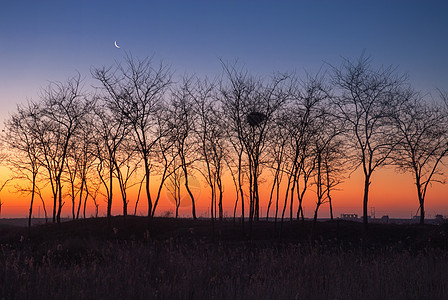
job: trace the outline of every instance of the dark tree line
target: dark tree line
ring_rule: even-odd
[[[7,162],[18,179],[15,189],[30,195],[29,222],[36,197],[40,197],[46,214],[42,190],[52,191],[52,222],[60,222],[62,208],[69,205],[73,219],[86,216],[88,199],[94,203],[98,215],[98,196],[107,200],[107,217],[111,218],[115,191],[119,190],[123,216],[129,215],[129,189],[137,185],[138,191],[134,209],[135,215],[141,195],[146,197],[148,221],[154,216],[163,191],[167,186],[176,204],[176,218],[181,200],[190,199],[192,217],[196,218],[196,198],[191,189],[190,178],[198,173],[207,184],[211,220],[224,218],[225,190],[234,190],[234,218],[239,215],[251,225],[260,219],[262,201],[267,203],[266,218],[273,214],[283,222],[289,209],[289,218],[304,218],[303,204],[305,197],[315,200],[314,222],[323,203],[328,203],[332,220],[333,216],[332,192],[343,180],[346,173],[360,167],[364,175],[363,217],[366,227],[370,186],[376,170],[385,165],[394,165],[401,171],[413,173],[422,224],[425,217],[424,205],[428,188],[432,182],[444,182],[442,168],[448,149],[448,114],[446,93],[440,93],[440,100],[427,99],[411,88],[407,79],[391,67],[374,68],[370,59],[362,56],[357,60],[344,60],[340,66],[330,66],[327,72],[299,78],[294,74],[274,74],[269,77],[258,77],[235,65],[223,63],[223,73],[214,81],[193,76],[175,80],[173,72],[164,64],[155,65],[149,58],[141,60],[128,56],[123,62],[112,66],[92,69],[92,75],[97,84],[91,91],[84,88],[80,74],[63,82],[52,83],[40,93],[39,99],[21,104],[5,123],[2,141],[8,155]],[[223,186],[223,176],[227,173],[232,179],[234,186]],[[270,187],[267,195],[260,193],[260,186],[265,183]]]

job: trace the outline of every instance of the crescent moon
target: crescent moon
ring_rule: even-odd
[[[116,40],[114,43],[114,44],[116,48],[120,48],[117,44]]]

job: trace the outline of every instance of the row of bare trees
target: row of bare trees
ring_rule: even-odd
[[[374,68],[369,58],[361,57],[357,60],[344,60],[340,66],[329,66],[327,72],[301,79],[293,74],[275,74],[264,78],[255,76],[235,65],[223,63],[223,73],[218,79],[210,80],[191,76],[175,81],[173,72],[164,64],[155,65],[149,58],[141,60],[128,56],[123,63],[91,70],[97,86],[89,90],[83,87],[80,74],[62,83],[52,83],[40,93],[39,100],[20,105],[6,122],[1,141],[9,155],[7,161],[18,180],[15,188],[30,195],[29,223],[36,196],[41,200],[46,213],[43,190],[50,190],[53,202],[52,221],[60,222],[62,207],[69,201],[73,218],[86,217],[87,201],[93,201],[98,216],[98,196],[106,198],[108,218],[112,215],[113,192],[119,190],[125,217],[129,212],[129,188],[138,187],[134,215],[142,194],[146,197],[149,221],[154,216],[164,188],[168,186],[176,204],[176,217],[182,198],[180,192],[185,190],[191,203],[192,217],[196,219],[196,200],[189,184],[192,174],[201,174],[208,187],[211,219],[224,217],[224,192],[223,177],[226,172],[232,180],[234,193],[234,217],[240,212],[242,220],[248,219],[250,225],[261,218],[261,202],[267,202],[266,217],[284,220],[288,210],[290,219],[304,218],[303,205],[305,195],[315,200],[314,221],[322,204],[328,203],[333,218],[332,193],[350,171],[361,167],[364,175],[363,215],[366,227],[370,184],[375,171],[385,165],[394,165],[400,170],[414,175],[422,224],[426,194],[431,182],[443,181],[443,165],[448,149],[448,114],[446,93],[436,100],[413,91],[406,78],[392,68]],[[268,193],[260,194],[262,184],[269,186]]]

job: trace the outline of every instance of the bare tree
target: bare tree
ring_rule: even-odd
[[[241,204],[241,222],[243,234],[245,234],[245,202],[246,196],[243,187],[245,183],[245,176],[246,172],[243,163],[244,148],[242,142],[238,137],[238,126],[234,127],[229,125],[234,124],[227,114],[227,110],[224,105],[223,109],[225,136],[231,146],[230,154],[225,158],[226,165],[230,171],[232,178],[234,182],[236,192],[236,196],[234,208],[234,219],[238,205],[238,200]],[[234,121],[239,122],[237,118],[233,120]],[[237,91],[237,93],[241,93],[243,91]],[[236,163],[234,157],[234,156],[236,156]]]
[[[270,143],[269,152],[272,159],[270,162],[270,167],[273,173],[273,180],[270,192],[268,205],[266,215],[266,219],[268,220],[274,192],[276,193],[275,202],[275,224],[277,221],[279,209],[280,191],[280,186],[288,164],[287,153],[289,138],[288,132],[286,129],[286,125],[289,121],[285,112],[281,112],[275,121],[275,125],[270,132],[269,141]]]
[[[82,94],[80,73],[77,76],[70,78],[64,83],[50,83],[48,87],[42,91],[38,120],[34,125],[35,137],[42,153],[42,157],[40,163],[47,171],[53,195],[53,222],[57,221],[59,223],[63,205],[62,198],[63,200],[62,184],[66,169],[66,163],[72,140],[74,136],[81,126],[81,121],[87,112],[92,110],[92,101]]]
[[[236,197],[235,198],[233,213],[233,221],[236,222],[236,217],[240,195],[241,193],[241,199],[244,199],[243,194],[242,187],[243,185],[241,173],[242,161],[242,150],[240,149],[231,141],[229,144],[231,144],[233,149],[237,152],[237,163],[235,163],[234,159],[230,153],[232,152],[227,149],[228,153],[224,157],[224,161],[226,168],[230,173],[235,190]],[[244,220],[244,204],[242,201],[242,220]],[[224,129],[226,139],[229,133]],[[242,222],[243,232],[244,234],[244,222]]]
[[[4,181],[0,183],[0,193],[12,179],[13,178],[9,178]],[[1,218],[2,207],[4,203],[1,199],[0,197],[0,216]],[[32,204],[29,206],[32,207]],[[29,225],[30,227],[30,223],[29,221]]]
[[[167,67],[162,64],[155,69],[150,58],[140,60],[127,56],[124,66],[118,64],[114,67],[97,69],[93,70],[93,74],[94,78],[100,81],[104,90],[110,95],[107,98],[109,108],[130,126],[132,135],[135,141],[137,151],[142,158],[144,171],[146,193],[148,204],[148,217],[151,218],[153,205],[150,188],[151,170],[152,166],[151,155],[160,137],[157,125],[158,125],[157,116],[164,101],[165,94],[167,89],[171,84],[171,73]]]
[[[240,187],[242,192],[241,183],[243,166],[241,164],[242,155],[243,151],[247,161],[247,176],[249,184],[249,224],[252,225],[253,220],[259,220],[259,203],[260,205],[259,188],[260,178],[268,144],[267,134],[273,125],[274,116],[288,99],[288,94],[285,90],[284,84],[289,76],[283,75],[277,75],[264,82],[251,76],[246,72],[238,71],[234,66],[230,66],[223,64],[225,77],[227,81],[222,80],[220,88],[220,97],[228,128],[230,139],[233,139],[232,144],[238,154],[240,163],[238,167]],[[243,193],[241,193],[241,203],[244,204]]]
[[[183,172],[183,179],[186,190],[191,200],[192,206],[192,213],[193,219],[196,219],[196,208],[194,196],[190,188],[189,181],[190,176],[193,169],[193,164],[197,158],[197,146],[194,139],[195,123],[193,110],[194,100],[191,93],[191,78],[184,78],[183,82],[173,93],[171,98],[170,107],[171,111],[170,115],[171,125],[174,135],[174,146],[177,152],[177,155],[180,161],[180,166]]]
[[[339,123],[337,118],[333,117],[330,113],[331,107],[327,102],[321,112],[314,122],[318,134],[313,138],[313,153],[315,157],[315,168],[313,176],[316,195],[316,205],[314,215],[314,224],[316,223],[319,209],[321,205],[328,202],[330,206],[330,216],[333,221],[331,190],[341,182],[342,172],[342,162],[344,155],[344,148],[340,137],[343,132],[343,126]]]
[[[175,218],[178,218],[179,214],[179,208],[181,204],[182,195],[181,195],[183,176],[183,170],[181,167],[180,159],[178,158],[177,151],[172,147],[172,155],[174,158],[173,162],[170,166],[170,170],[169,174],[170,174],[165,182],[165,185],[170,197],[174,200],[175,206]]]
[[[131,179],[136,177],[137,171],[140,165],[141,159],[139,156],[135,157],[136,152],[135,147],[133,141],[128,138],[124,140],[121,144],[120,150],[116,156],[114,162],[115,166],[114,168],[115,172],[115,176],[118,180],[122,201],[123,209],[122,211],[124,216],[126,217],[128,213],[128,206],[129,200],[127,195],[128,189],[139,183]]]
[[[284,127],[289,139],[286,153],[288,162],[284,171],[287,175],[287,184],[283,209],[282,214],[282,222],[283,222],[289,197],[290,211],[290,218],[292,221],[293,215],[294,194],[297,193],[298,206],[297,215],[297,220],[301,214],[303,220],[303,200],[308,187],[310,177],[315,167],[315,157],[312,152],[312,141],[318,133],[313,123],[316,117],[320,114],[322,103],[327,97],[326,92],[323,86],[323,78],[318,75],[314,76],[308,75],[305,81],[296,79],[291,83],[290,94],[291,100],[288,105],[283,117],[286,121],[284,123]]]
[[[5,138],[2,136],[0,136],[0,164],[3,164],[7,158],[7,155],[2,151],[3,146],[4,146],[2,142],[1,144],[1,139]],[[9,178],[4,181],[0,183],[0,194],[5,187],[13,178]],[[1,218],[2,207],[4,203],[0,197],[0,216]],[[1,131],[4,132],[4,131],[5,130]]]
[[[361,56],[356,62],[345,60],[340,68],[333,67],[332,79],[338,94],[333,98],[340,117],[345,120],[350,131],[347,140],[351,147],[352,160],[357,167],[362,167],[364,178],[363,214],[363,222],[366,230],[368,226],[368,203],[370,186],[373,172],[386,163],[395,147],[390,134],[390,113],[397,100],[397,90],[405,83],[405,77],[397,75],[392,67],[373,69],[370,58]]]
[[[37,187],[37,176],[41,166],[40,161],[42,154],[41,149],[36,138],[34,128],[39,117],[39,106],[30,100],[26,105],[18,105],[17,110],[5,123],[5,129],[2,135],[2,142],[7,145],[11,154],[8,158],[8,162],[10,166],[21,180],[25,179],[31,183],[31,189],[19,188],[20,190],[29,192],[31,196],[28,221],[28,227],[30,231],[33,208]],[[6,180],[1,186],[1,191],[9,180]]]
[[[93,180],[91,172],[94,168],[94,164],[96,161],[96,146],[99,136],[95,136],[95,123],[94,125],[95,115],[94,111],[89,111],[81,120],[81,124],[79,128],[75,133],[70,144],[66,162],[67,166],[67,179],[70,189],[68,193],[71,199],[72,205],[72,215],[73,219],[78,219],[80,214],[81,209],[83,202],[85,207],[89,195],[88,190],[89,181]]]
[[[111,213],[113,197],[113,186],[115,174],[118,164],[117,160],[121,146],[126,137],[128,129],[124,120],[106,108],[101,103],[94,108],[95,115],[94,124],[95,134],[96,138],[94,142],[96,146],[95,154],[97,163],[97,172],[105,190],[107,202],[107,217],[111,218]]]
[[[79,144],[75,142],[72,142],[69,148],[66,163],[67,176],[66,180],[69,184],[69,190],[68,195],[70,196],[71,204],[72,218],[76,220],[76,215],[75,211],[77,195],[79,194],[80,190],[77,188],[79,175],[79,171],[77,162],[79,158],[80,154],[79,149]]]
[[[156,198],[155,199],[152,212],[152,216],[154,216],[156,211],[157,205],[160,199],[162,189],[165,184],[165,182],[172,173],[177,171],[177,167],[176,161],[178,154],[175,150],[176,134],[172,125],[171,116],[167,109],[162,109],[157,118],[158,126],[158,137],[157,143],[153,149],[153,158],[158,162],[154,164],[154,173],[159,176],[159,180]]]
[[[95,176],[93,171],[95,167],[96,157],[96,148],[95,143],[96,139],[94,125],[94,112],[88,112],[82,120],[81,129],[76,136],[76,139],[80,146],[78,146],[79,152],[78,159],[75,161],[78,166],[79,183],[78,187],[79,191],[78,207],[77,208],[76,216],[77,220],[79,217],[81,206],[83,206],[83,217],[86,218],[86,210],[87,200],[90,194],[89,190],[90,188],[95,189]]]
[[[200,171],[210,188],[211,193],[210,198],[210,210],[212,223],[217,216],[216,209],[218,205],[218,212],[219,220],[223,220],[223,191],[222,176],[225,165],[225,160],[227,153],[224,126],[222,120],[222,113],[219,106],[219,102],[215,100],[214,89],[214,85],[206,81],[201,81],[198,79],[194,85],[188,90],[194,101],[194,110],[197,116],[196,121],[197,124],[195,132],[200,155],[200,159],[205,169]]]
[[[333,205],[331,192],[335,190],[337,186],[341,184],[344,180],[344,173],[349,169],[347,160],[346,159],[346,148],[343,143],[345,143],[343,138],[339,136],[326,148],[324,155],[324,164],[325,182],[326,198],[328,202],[329,206],[330,218],[333,222],[334,217],[333,210]]]
[[[429,103],[420,97],[419,94],[409,90],[403,91],[403,102],[396,108],[393,120],[393,126],[398,145],[393,156],[394,162],[399,169],[406,172],[411,172],[414,178],[418,196],[420,216],[420,224],[424,224],[425,214],[424,203],[425,205],[426,193],[428,188],[432,182],[443,182],[443,177],[441,161],[446,155],[448,151],[448,117],[447,110],[441,104]]]

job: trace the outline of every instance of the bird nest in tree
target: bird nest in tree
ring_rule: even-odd
[[[253,111],[247,115],[247,121],[249,125],[253,127],[256,126],[260,125],[267,117],[265,114],[259,112]]]

